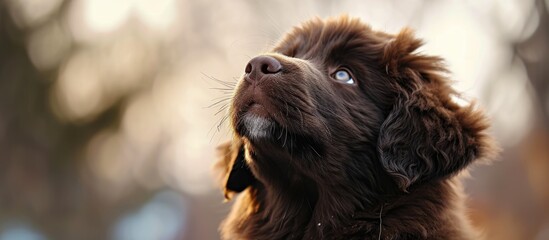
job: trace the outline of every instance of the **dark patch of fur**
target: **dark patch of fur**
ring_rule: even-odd
[[[439,58],[415,53],[422,43],[413,37],[411,31],[406,29],[397,35],[374,31],[368,26],[355,19],[341,17],[325,20],[314,19],[290,31],[268,55],[279,61],[284,68],[280,73],[261,76],[244,76],[237,86],[230,109],[230,117],[235,135],[234,140],[220,147],[222,159],[218,164],[228,200],[235,193],[240,192],[230,214],[223,223],[221,229],[223,239],[379,239],[447,239],[478,239],[465,217],[461,187],[455,176],[472,162],[492,157],[494,150],[492,141],[486,132],[488,124],[484,116],[472,106],[462,107],[452,101],[451,96],[456,94],[443,74],[446,70]],[[268,136],[253,137],[244,119],[253,103],[260,103],[271,125]],[[334,81],[331,76],[339,67],[346,67],[351,73],[357,85],[347,85]],[[239,168],[235,174],[235,162]]]

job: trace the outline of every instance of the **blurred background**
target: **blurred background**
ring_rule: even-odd
[[[549,236],[549,0],[380,1],[301,1],[127,0],[0,0],[0,240],[93,239],[147,240],[194,239],[218,239],[217,226],[231,205],[222,203],[222,196],[212,180],[211,167],[215,159],[214,147],[229,138],[222,103],[229,95],[215,88],[225,88],[218,80],[233,82],[241,75],[248,60],[271,47],[288,28],[314,16],[326,17],[347,13],[369,23],[376,29],[395,33],[404,26],[411,26],[426,43],[422,52],[441,56],[446,59],[457,89],[466,96],[465,102],[476,98],[493,120],[492,132],[503,148],[500,159],[489,166],[476,166],[466,184],[474,223],[483,228],[489,239],[512,240],[526,239],[547,240]]]

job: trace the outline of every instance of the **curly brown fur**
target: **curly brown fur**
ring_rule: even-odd
[[[423,44],[406,29],[395,35],[375,31],[355,18],[342,17],[327,20],[313,19],[292,30],[268,53],[250,63],[235,90],[229,112],[235,140],[220,147],[221,159],[219,164],[227,199],[239,193],[229,215],[221,224],[222,239],[479,239],[466,219],[461,186],[456,176],[473,162],[492,157],[494,146],[486,131],[488,124],[483,114],[472,106],[460,106],[452,101],[452,96],[457,96],[444,75],[446,71],[440,58],[420,54],[415,51]],[[337,80],[333,73],[341,69],[349,72],[354,82],[345,83]]]

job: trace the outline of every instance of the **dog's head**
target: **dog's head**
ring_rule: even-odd
[[[270,52],[252,59],[245,68],[245,73],[236,87],[229,112],[236,140],[224,146],[226,192],[238,192],[257,181],[267,184],[286,184],[305,179],[310,183],[327,183],[352,178],[371,188],[379,188],[379,182],[386,178],[396,191],[406,191],[412,186],[454,175],[476,159],[486,157],[491,148],[490,138],[486,135],[487,123],[483,115],[470,106],[461,106],[452,101],[452,96],[457,96],[444,75],[446,71],[439,58],[420,54],[415,51],[423,44],[407,28],[395,36],[376,31],[357,20],[343,17],[324,21],[317,19],[307,22],[288,33]]]

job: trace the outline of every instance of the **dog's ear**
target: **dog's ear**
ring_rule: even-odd
[[[245,151],[243,145],[240,141],[230,141],[216,147],[219,159],[215,166],[215,169],[218,174],[218,179],[224,191],[224,195],[227,200],[231,199],[234,194],[243,191],[255,181],[255,178],[245,161]]]
[[[411,31],[406,29],[386,44],[382,61],[385,65],[385,69],[390,78],[395,80],[392,84],[397,95],[392,109],[381,127],[378,142],[378,148],[381,161],[384,168],[394,179],[398,186],[405,192],[412,184],[435,179],[441,179],[457,173],[476,159],[491,157],[494,152],[493,144],[491,139],[486,132],[489,125],[483,114],[471,105],[466,107],[460,106],[452,101],[451,97],[458,95],[450,86],[447,79],[440,74],[446,71],[439,58],[418,54],[414,51],[422,45],[421,41],[413,38]]]

